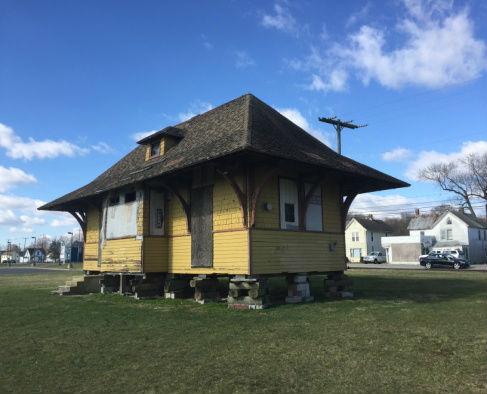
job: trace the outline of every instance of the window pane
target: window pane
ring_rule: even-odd
[[[152,143],[151,146],[151,157],[154,156],[158,156],[160,151],[160,144],[158,143]]]
[[[125,196],[125,203],[127,203],[135,201],[136,197],[135,190],[134,192],[126,193]]]
[[[295,221],[294,204],[286,203],[285,204],[285,221],[288,222],[294,223]]]

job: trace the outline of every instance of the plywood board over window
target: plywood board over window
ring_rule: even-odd
[[[201,187],[191,190],[191,267],[213,267],[213,186],[209,186]]]
[[[133,236],[137,236],[137,226],[138,202],[135,198],[135,192],[121,193],[110,197],[108,203],[106,221],[106,239],[114,239]]]

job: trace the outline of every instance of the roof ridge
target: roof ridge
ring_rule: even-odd
[[[251,105],[252,107],[251,99],[256,98],[252,94],[248,93],[244,96],[246,96],[246,114],[244,128],[246,132],[246,139],[245,143],[246,147],[250,147],[252,142],[252,127],[251,129],[253,119],[252,114]]]

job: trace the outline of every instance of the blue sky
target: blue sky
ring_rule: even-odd
[[[487,150],[486,71],[487,3],[483,1],[456,2],[429,0],[328,2],[316,1],[191,1],[185,2],[137,1],[4,1],[0,2],[0,218],[0,244],[42,234],[58,236],[77,227],[75,221],[65,214],[35,212],[35,207],[86,184],[135,147],[135,137],[176,123],[250,91],[335,149],[335,130],[317,120],[318,116],[337,116],[369,127],[343,133],[342,151],[345,155],[412,183],[410,188],[361,196],[351,209],[386,216],[452,199],[433,185],[416,180],[416,171],[434,161],[458,159],[462,153]]]

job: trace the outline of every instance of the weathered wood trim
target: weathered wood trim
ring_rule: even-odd
[[[250,227],[254,227],[255,225],[255,215],[257,204],[258,199],[262,190],[265,185],[273,175],[277,172],[278,168],[279,167],[275,166],[267,170],[260,182],[255,188],[252,193],[251,204],[251,214]]]
[[[342,229],[343,233],[345,231],[346,219],[349,209],[353,201],[357,195],[359,193],[353,193],[346,196],[345,200],[341,202],[341,213],[342,225]]]
[[[83,233],[83,237],[85,243],[86,242],[87,224],[86,217],[86,213],[82,211],[70,211],[72,210],[68,211],[77,221],[80,226]]]
[[[271,228],[261,227],[254,227],[254,230],[259,231],[271,231],[292,232],[303,233],[322,234],[343,235],[343,232],[323,231],[308,230],[292,229]]]
[[[246,194],[242,191],[232,175],[227,171],[216,168],[216,172],[223,176],[225,180],[229,183],[236,195],[239,201],[241,213],[243,221],[244,227],[247,227],[247,198]]]

